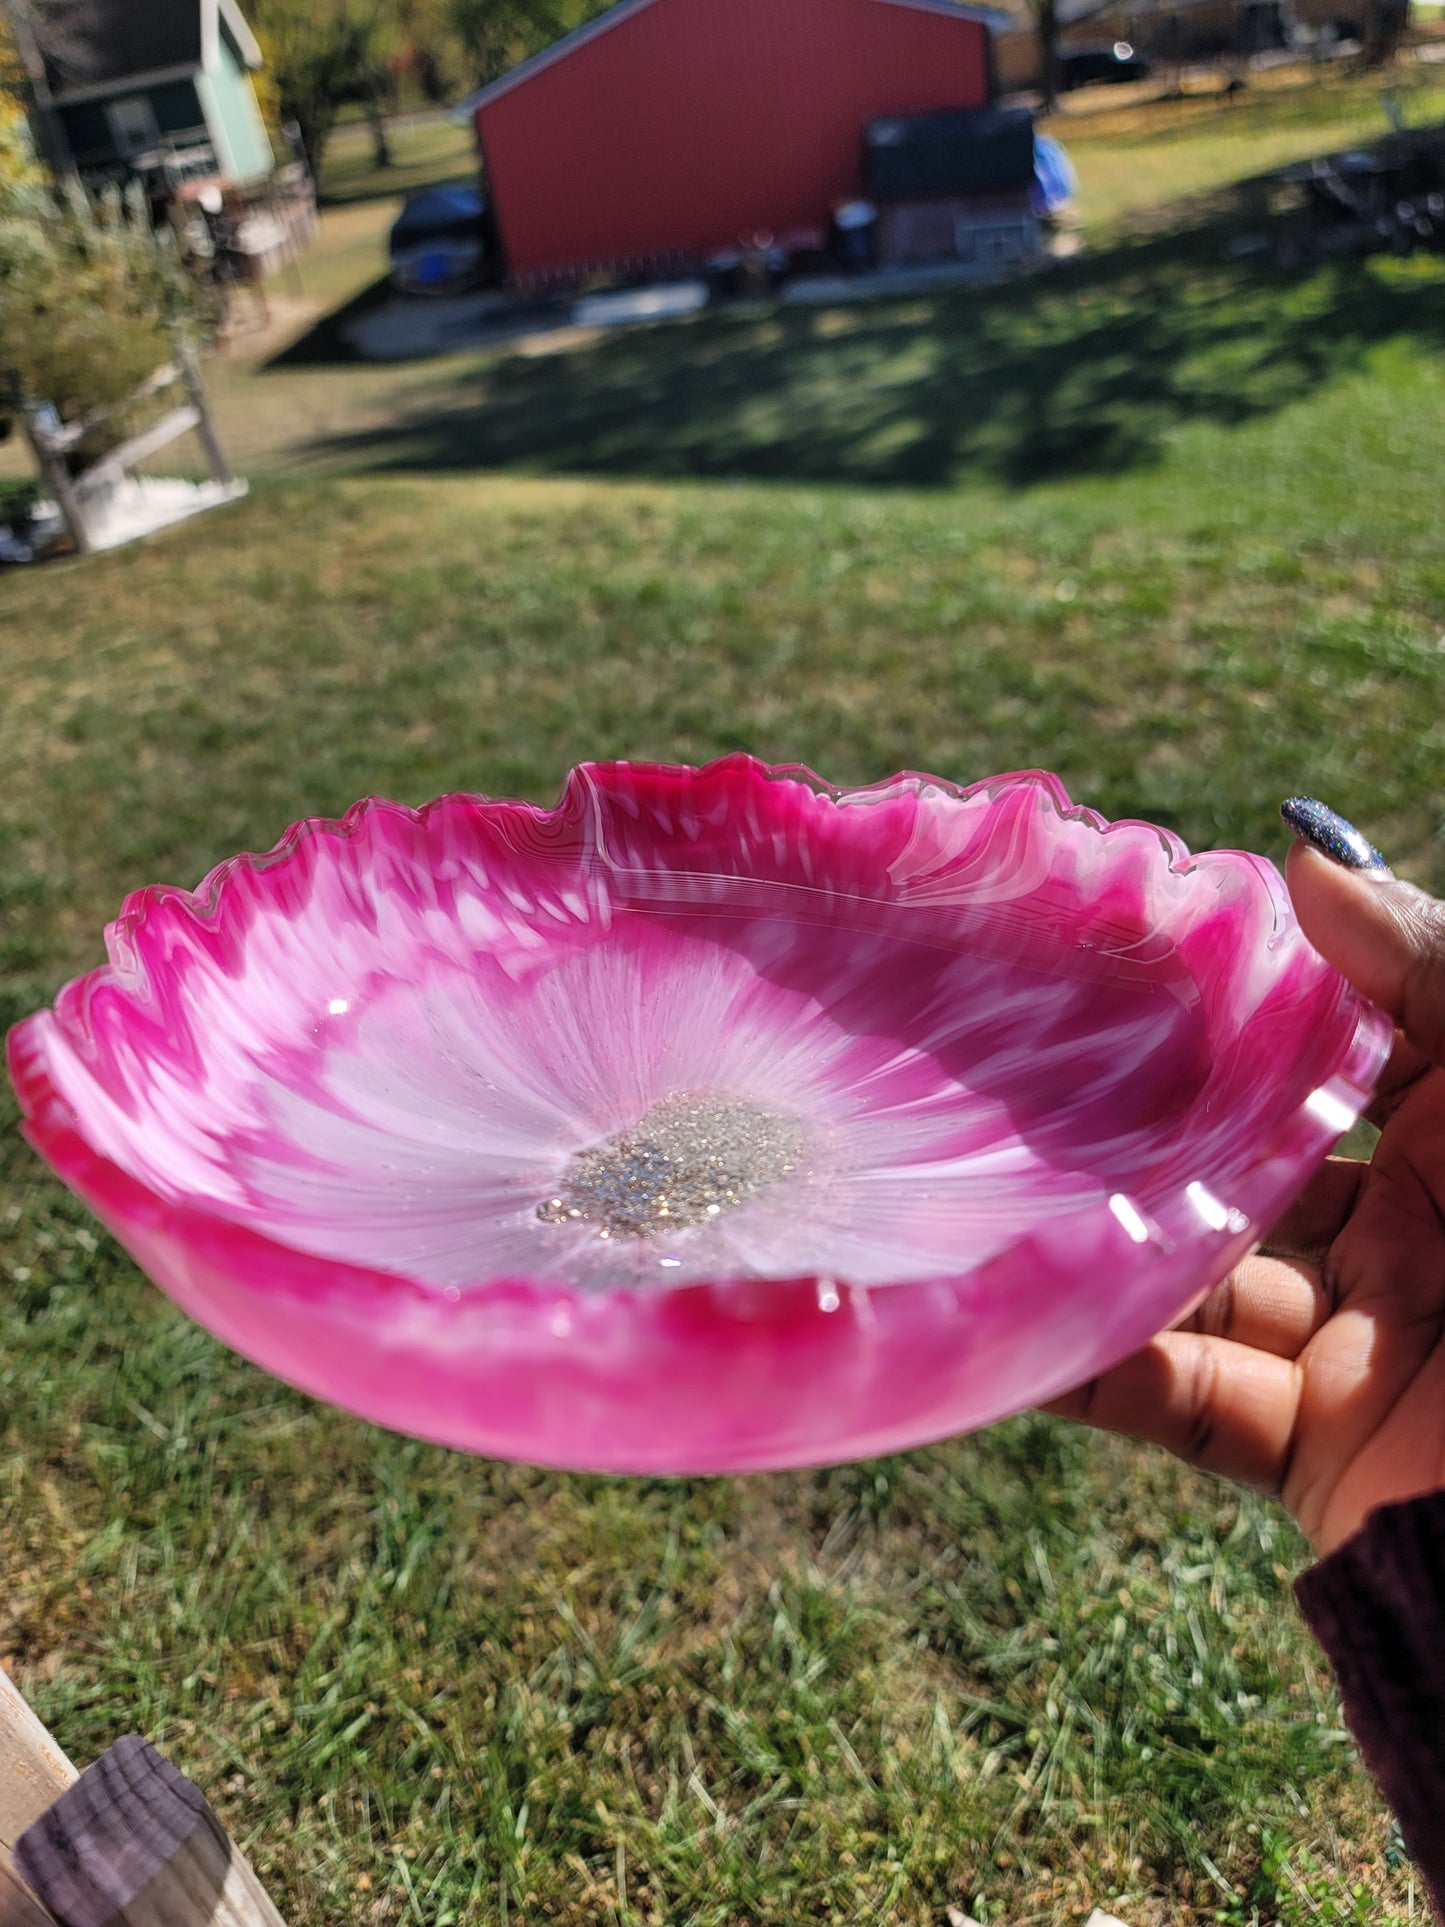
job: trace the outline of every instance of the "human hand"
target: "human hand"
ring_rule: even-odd
[[[1084,1423],[1163,1445],[1192,1464],[1279,1496],[1322,1554],[1340,1544],[1380,1505],[1445,1487],[1445,905],[1380,871],[1345,868],[1302,840],[1290,852],[1286,874],[1300,924],[1317,949],[1398,1023],[1396,1046],[1368,1115],[1383,1131],[1370,1163],[1331,1158],[1253,1256],[1242,1263],[1186,1321],[1116,1368],[1050,1405],[1049,1410]],[[1356,864],[1375,855],[1356,833]]]

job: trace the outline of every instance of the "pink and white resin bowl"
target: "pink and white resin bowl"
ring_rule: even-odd
[[[1272,865],[1239,852],[1192,856],[1167,832],[1074,808],[1055,777],[1031,771],[960,788],[919,775],[852,792],[735,756],[704,769],[599,763],[574,770],[556,810],[454,795],[416,812],[379,800],[294,828],[270,854],[224,862],[194,895],[159,887],[131,896],[107,937],[110,960],[11,1033],[8,1055],[32,1143],[167,1293],[229,1345],[298,1386],[380,1423],[475,1452],[599,1470],[683,1473],[778,1467],[888,1452],[997,1419],[1098,1373],[1172,1321],[1245,1254],[1362,1107],[1389,1047],[1389,1027],[1306,944]]]

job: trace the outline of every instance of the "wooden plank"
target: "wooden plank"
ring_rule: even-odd
[[[177,335],[176,350],[180,374],[198,416],[199,436],[206,453],[213,479],[229,485],[235,478],[216,431],[195,354],[183,336]]]
[[[0,1668],[0,1855],[11,1854],[22,1833],[77,1780],[77,1771],[27,1703],[5,1671]]]
[[[184,434],[200,426],[201,412],[191,403],[170,412],[148,429],[140,432],[110,452],[85,472],[77,484],[82,497],[94,484],[111,480]]]
[[[61,1927],[259,1927],[284,1927],[283,1920],[198,1789],[139,1735],[128,1735],[101,1757],[25,1832],[17,1846],[18,1869]]]
[[[27,435],[44,481],[62,512],[77,554],[83,556],[91,552],[88,524],[82,507],[77,497],[63,456],[57,453],[40,419],[40,410],[28,404],[23,412]]]
[[[57,1927],[55,1919],[17,1878],[0,1865],[0,1927]]]
[[[0,1927],[48,1927],[52,1919],[21,1884],[14,1867],[14,1851],[22,1835],[77,1778],[75,1768],[32,1710],[4,1670],[0,1668]]]
[[[98,410],[78,421],[66,424],[58,431],[49,433],[48,438],[51,446],[58,451],[64,451],[79,442],[86,434],[129,408],[140,404],[181,379],[181,371],[175,364],[168,364],[156,371],[132,394],[121,401]]]

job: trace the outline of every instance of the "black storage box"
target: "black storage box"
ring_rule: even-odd
[[[1029,109],[991,107],[885,118],[869,122],[864,131],[864,183],[867,194],[876,201],[915,201],[929,198],[996,192],[1023,187],[1032,182],[1034,169],[1034,117]]]

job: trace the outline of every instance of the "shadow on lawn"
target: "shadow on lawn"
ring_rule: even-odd
[[[408,390],[405,412],[382,428],[312,444],[314,458],[372,470],[511,469],[660,478],[748,478],[924,487],[950,485],[968,473],[1016,487],[1066,475],[1118,473],[1156,460],[1169,430],[1194,419],[1232,425],[1283,408],[1356,364],[1375,343],[1406,334],[1445,342],[1445,311],[1438,274],[1385,277],[1374,264],[1341,261],[1294,278],[1261,261],[1225,261],[1226,226],[1130,244],[1013,286],[818,310],[721,311],[689,323],[620,333],[543,355],[506,352],[460,368],[454,361]]]

